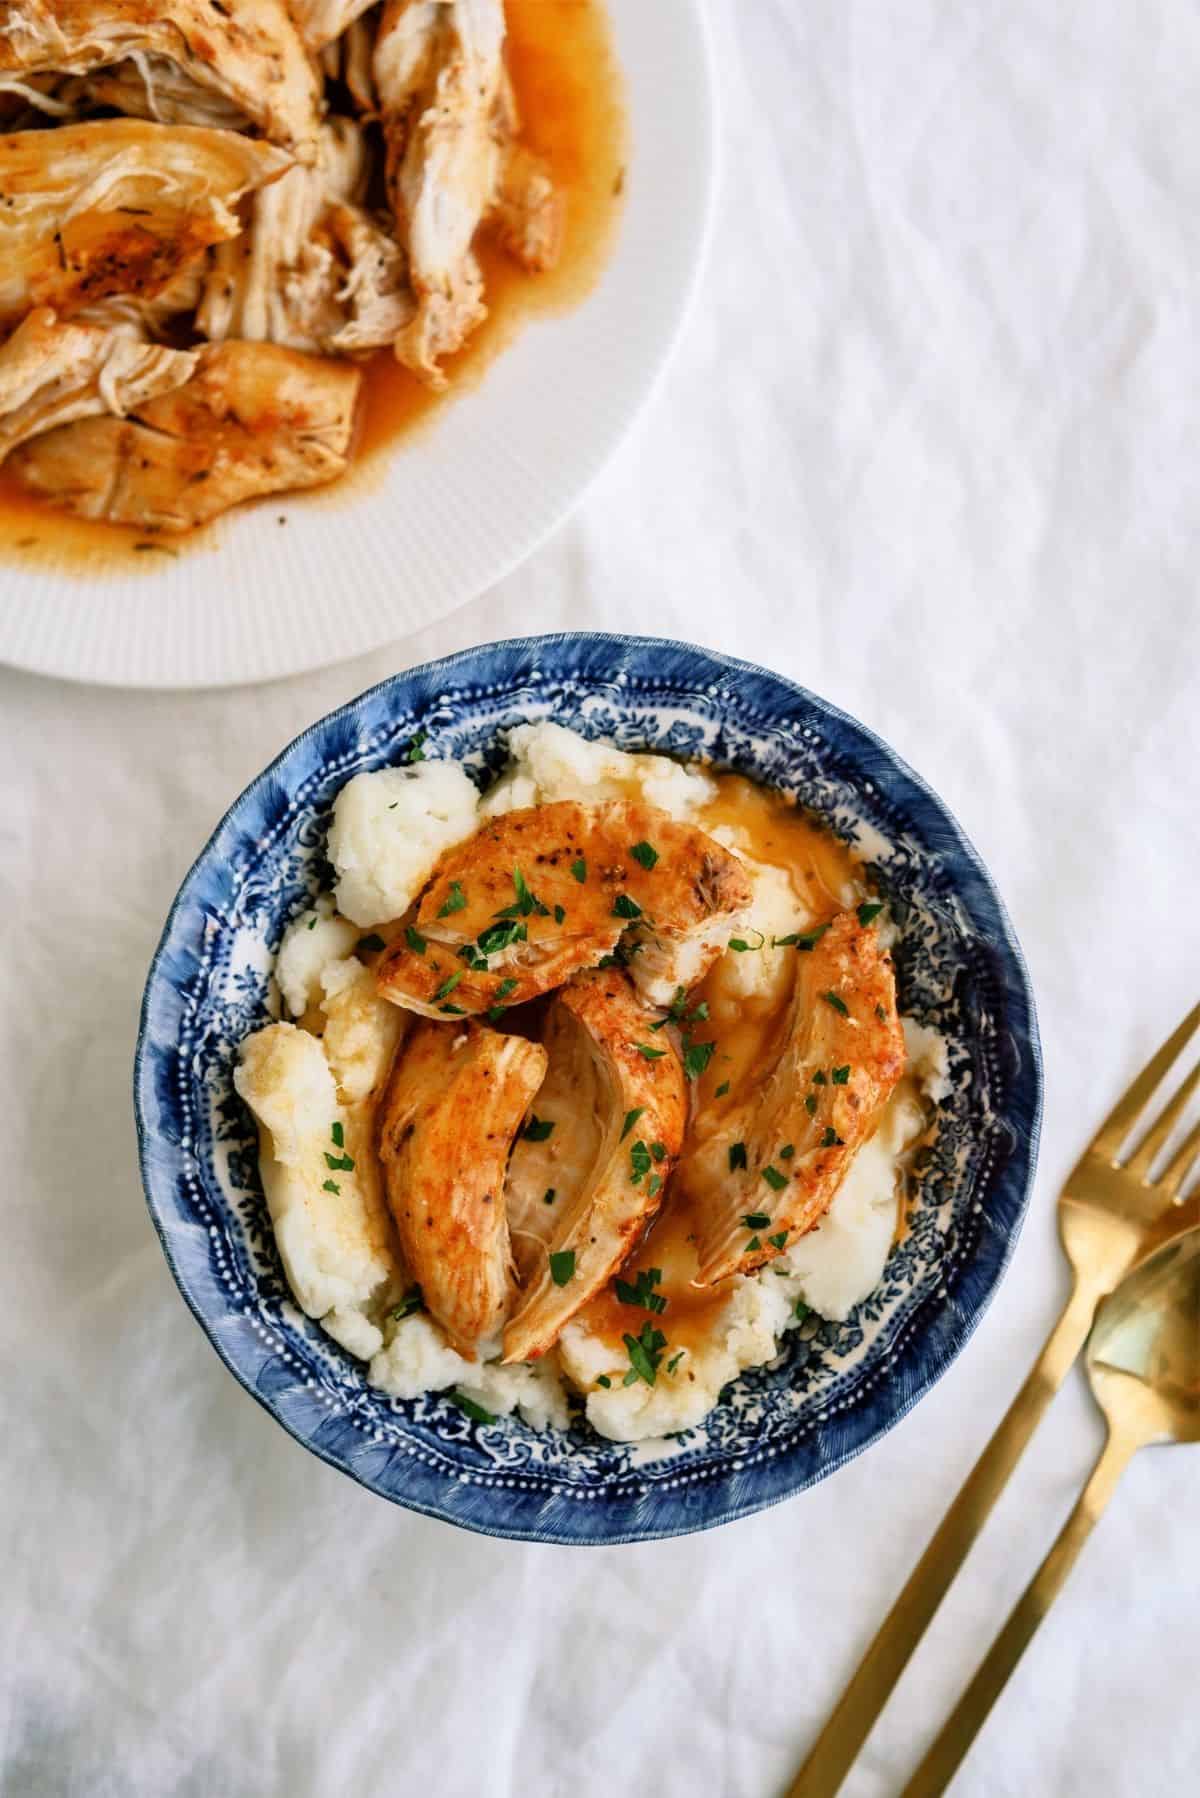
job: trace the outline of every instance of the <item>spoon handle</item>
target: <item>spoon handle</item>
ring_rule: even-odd
[[[983,1526],[1046,1409],[1085,1342],[1102,1288],[1079,1282],[1022,1387],[959,1492],[874,1639],[790,1788],[787,1798],[834,1798],[846,1775]]]
[[[1007,1621],[945,1725],[901,1794],[901,1798],[936,1798],[944,1792],[1015,1667],[1066,1580],[1089,1533],[1109,1501],[1122,1472],[1137,1447],[1139,1439],[1127,1433],[1112,1433],[1060,1534]]]

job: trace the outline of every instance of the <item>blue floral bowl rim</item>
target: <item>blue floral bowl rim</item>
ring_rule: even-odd
[[[285,745],[225,810],[187,871],[172,902],[150,964],[142,998],[133,1067],[133,1095],[140,1175],[147,1207],[169,1269],[184,1302],[222,1363],[243,1389],[301,1446],[381,1499],[483,1536],[561,1546],[610,1546],[662,1540],[713,1529],[780,1505],[820,1482],[867,1450],[902,1421],[963,1352],[988,1310],[1010,1264],[1027,1214],[1035,1180],[1044,1109],[1044,1067],[1035,997],[1027,962],[1005,903],[985,863],[954,812],[929,783],[895,749],[860,719],[791,678],[761,664],[680,639],[614,632],[566,631],[492,640],[392,673],[316,720]],[[184,1280],[154,1201],[149,1163],[150,1135],[140,1096],[153,995],[176,922],[219,839],[241,810],[305,742],[326,732],[388,690],[409,682],[450,675],[489,654],[540,652],[584,644],[645,652],[676,652],[699,657],[716,671],[777,682],[819,717],[849,730],[886,761],[945,821],[963,858],[971,865],[995,913],[1005,957],[1015,978],[1012,995],[1024,1005],[1022,1040],[1030,1055],[1023,1086],[1031,1088],[1026,1137],[1007,1165],[999,1183],[1014,1206],[1009,1231],[996,1240],[988,1284],[969,1311],[958,1310],[946,1344],[929,1352],[918,1375],[890,1417],[822,1463],[820,1470],[784,1488],[723,1505],[708,1516],[665,1528],[619,1532],[589,1538],[550,1530],[529,1530],[460,1517],[441,1504],[394,1492],[325,1449],[285,1416],[228,1354],[211,1329],[208,1316]]]

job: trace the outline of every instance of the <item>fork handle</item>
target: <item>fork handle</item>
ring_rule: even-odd
[[[1107,1504],[1139,1440],[1130,1434],[1110,1434],[1104,1449],[1056,1541],[1018,1603],[943,1728],[902,1793],[900,1798],[938,1798],[945,1790],[1027,1646],[1065,1582],[1086,1539]]]
[[[833,1798],[984,1524],[1040,1420],[1085,1341],[1102,1288],[1080,1282],[1073,1293],[1020,1390],[967,1479],[878,1632],[788,1792],[788,1798]]]

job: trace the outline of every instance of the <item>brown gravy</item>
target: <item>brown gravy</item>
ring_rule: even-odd
[[[381,455],[393,452],[399,438],[414,433],[439,409],[468,393],[528,320],[569,308],[585,297],[599,277],[612,242],[625,176],[627,137],[621,82],[603,0],[507,0],[509,66],[520,107],[523,139],[548,161],[567,198],[567,228],[562,258],[555,271],[529,275],[489,244],[479,246],[490,316],[461,353],[446,364],[451,384],[447,393],[433,393],[397,363],[390,350],[378,351],[366,365],[358,456],[339,486],[315,491],[354,500],[378,473]],[[217,544],[222,519],[184,536],[152,536],[133,528],[77,519],[25,491],[0,467],[0,556],[23,565],[77,573],[154,572],[168,559]],[[310,496],[284,493],[255,502],[276,515]]]

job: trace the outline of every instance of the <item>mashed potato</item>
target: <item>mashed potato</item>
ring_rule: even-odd
[[[586,802],[639,795],[679,818],[700,822],[718,790],[709,774],[656,755],[630,755],[548,722],[511,731],[509,768],[481,804],[469,776],[455,764],[433,761],[353,778],[336,800],[329,850],[337,873],[338,916],[324,899],[287,931],[274,969],[287,1010],[309,1028],[273,1024],[247,1040],[234,1082],[260,1123],[262,1178],[288,1280],[300,1305],[352,1353],[369,1362],[369,1382],[400,1400],[451,1387],[494,1415],[517,1413],[534,1429],[569,1426],[568,1388],[582,1391],[592,1426],[611,1439],[647,1442],[698,1425],[741,1371],[774,1360],[789,1330],[814,1328],[807,1311],[842,1320],[877,1286],[893,1240],[901,1165],[927,1124],[923,1099],[937,1102],[948,1090],[946,1044],[937,1032],[904,1019],[909,1074],[892,1096],[875,1137],[859,1152],[821,1225],[760,1273],[738,1279],[704,1343],[663,1360],[656,1384],[622,1384],[629,1362],[577,1320],[566,1327],[557,1350],[532,1366],[501,1367],[495,1358],[469,1362],[452,1348],[434,1320],[399,1303],[409,1287],[381,1189],[373,1142],[374,1102],[406,1025],[406,1015],[376,996],[372,975],[353,954],[362,928],[391,923],[412,904],[443,850],[471,835],[481,817],[566,798]],[[713,1023],[731,1023],[745,1004],[772,1004],[784,996],[795,951],[773,945],[816,922],[786,869],[756,860],[745,832],[722,822],[711,833],[745,861],[754,888],[747,937],[760,948],[726,955],[711,986]],[[340,1123],[353,1170],[328,1171],[333,1123]],[[852,905],[866,890],[848,883],[840,903]]]
[[[456,762],[427,761],[408,766],[359,775],[350,780],[337,797],[327,850],[338,875],[335,893],[338,911],[362,928],[393,921],[408,910],[443,852],[473,834],[478,822],[479,794],[471,779]]]

